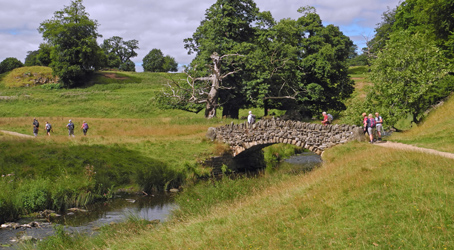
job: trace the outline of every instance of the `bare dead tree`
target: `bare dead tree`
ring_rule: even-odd
[[[239,54],[229,54],[220,56],[215,51],[210,57],[212,60],[212,65],[208,66],[213,74],[205,77],[194,77],[185,71],[187,78],[184,85],[176,81],[168,82],[167,85],[170,91],[171,92],[164,92],[164,95],[170,98],[176,98],[181,102],[188,102],[198,104],[206,103],[205,118],[211,118],[216,117],[216,110],[220,105],[218,102],[219,90],[224,89],[232,89],[222,85],[222,80],[228,76],[238,72],[242,69],[237,68],[233,71],[223,74],[222,75],[221,68],[222,59],[231,56],[244,56]],[[193,70],[197,71],[197,65]]]

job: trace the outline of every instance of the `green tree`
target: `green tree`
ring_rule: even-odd
[[[444,88],[447,92],[452,89],[452,84],[446,85],[444,80],[453,69],[451,65],[443,59],[442,52],[430,38],[426,35],[417,33],[413,35],[410,31],[403,31],[392,34],[384,50],[378,54],[378,58],[373,63],[372,68],[371,79],[374,84],[372,91],[366,96],[369,102],[369,106],[381,111],[388,125],[393,126],[398,120],[411,114],[413,118],[413,122],[417,123],[421,120],[423,112],[434,103],[433,93],[440,91],[440,87]],[[443,97],[443,93],[437,93],[437,97]]]
[[[134,39],[133,40],[125,41],[121,37],[117,36],[112,37],[104,40],[101,46],[104,52],[107,56],[107,61],[106,65],[110,68],[119,68],[121,67],[124,71],[135,71],[135,68],[131,67],[130,59],[137,56],[137,54],[135,50],[139,49],[138,45],[138,41]],[[124,70],[125,69],[130,69],[128,70]]]
[[[270,107],[289,110],[296,109],[305,116],[311,117],[323,110],[341,110],[345,108],[343,101],[350,96],[353,91],[353,82],[349,77],[347,73],[348,66],[347,61],[353,47],[353,42],[340,31],[338,27],[331,25],[323,26],[320,18],[313,7],[306,7],[299,10],[303,15],[298,20],[284,19],[268,29],[260,31],[261,35],[257,40],[261,43],[255,52],[253,57],[249,57],[247,64],[254,75],[245,87],[249,101],[259,106],[264,105],[265,111]]]
[[[10,71],[16,68],[22,67],[24,66],[22,62],[17,59],[13,57],[11,57],[4,59],[0,64],[0,74]]]
[[[39,51],[37,50],[33,51],[28,51],[25,59],[24,66],[41,66],[41,65],[38,59]]]
[[[125,62],[120,65],[119,70],[124,71],[136,72],[135,71],[135,63],[133,61],[129,60]]]
[[[98,24],[96,20],[89,19],[89,14],[86,12],[81,0],[73,0],[69,6],[65,6],[63,10],[55,12],[53,18],[45,21],[40,24],[39,30],[46,42],[51,45],[51,66],[54,72],[66,86],[76,86],[82,84],[86,77],[101,66],[102,51],[95,40],[100,36],[97,32]]]
[[[165,72],[177,72],[178,70],[178,64],[172,56],[166,55],[164,58],[163,68]]]
[[[144,71],[153,72],[176,72],[178,69],[178,65],[173,57],[172,57],[168,55],[164,56],[164,55],[160,49],[155,48],[150,51],[143,59],[143,63],[142,65],[144,69]]]
[[[196,57],[191,63],[188,73],[194,77],[201,77],[209,75],[215,72],[210,68],[213,64],[211,57],[215,51],[219,56],[238,54],[246,56],[256,48],[254,45],[257,32],[267,24],[273,21],[269,12],[265,13],[261,13],[253,0],[235,0],[231,1],[219,0],[206,11],[204,19],[191,37],[184,40],[185,46],[189,54],[196,53]],[[241,58],[227,57],[223,61],[218,72],[230,72],[231,74],[222,79],[219,90],[217,103],[221,103],[222,107],[222,115],[227,117],[238,118],[238,113],[239,109],[250,104],[247,100],[244,90],[244,81],[251,78],[249,71],[238,71]],[[210,117],[215,116],[215,109],[207,116]]]
[[[164,56],[161,50],[159,49],[152,49],[143,59],[143,63],[142,65],[144,69],[144,71],[153,72],[164,72],[163,66],[164,62]]]
[[[424,34],[431,40],[433,40],[438,47],[442,49],[445,54],[445,56],[451,59],[454,58],[454,1],[450,0],[405,0],[397,9],[393,26],[393,31],[401,31],[405,30],[413,34],[417,33]]]
[[[41,43],[39,47],[37,58],[41,66],[49,66],[52,61],[51,60],[51,55],[52,47],[50,44],[46,43]]]

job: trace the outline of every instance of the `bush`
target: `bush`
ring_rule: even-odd
[[[0,63],[0,74],[10,71],[16,68],[23,67],[23,63],[18,60],[18,59],[12,57],[8,57],[10,58],[7,58]]]

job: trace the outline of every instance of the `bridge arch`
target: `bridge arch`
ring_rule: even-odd
[[[352,125],[330,125],[324,126],[320,124],[316,124],[287,120],[281,120],[273,118],[271,119],[262,119],[249,128],[247,122],[236,124],[232,123],[219,127],[209,127],[207,134],[207,138],[229,145],[232,153],[232,157],[238,157],[249,152],[256,151],[273,144],[282,143],[295,145],[309,150],[321,156],[325,149],[354,140],[362,141],[364,137],[362,128]]]

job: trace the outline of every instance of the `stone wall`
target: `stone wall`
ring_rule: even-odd
[[[324,126],[320,124],[314,124],[296,121],[273,119],[259,120],[248,129],[247,122],[236,124],[232,123],[224,126],[214,128],[212,127],[208,129],[207,136],[210,140],[215,140],[219,142],[228,144],[232,150],[234,158],[243,152],[249,150],[256,150],[272,144],[281,143],[291,144],[302,147],[321,155],[325,149],[352,140],[364,140],[363,129],[353,125],[330,125]]]

